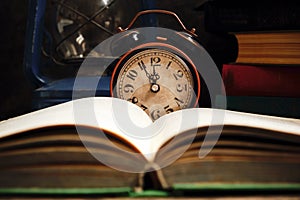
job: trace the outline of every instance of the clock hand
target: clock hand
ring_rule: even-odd
[[[151,79],[153,82],[151,83],[156,83],[156,82],[160,77],[161,76],[157,73],[153,73],[155,74],[151,74]]]
[[[153,65],[153,74],[151,74],[147,71],[146,67],[147,68],[143,61],[141,60],[142,61],[138,62],[139,67],[143,70],[145,71],[146,77],[150,80],[148,81],[152,84],[156,84],[156,81],[160,78],[159,74],[155,71],[155,65]]]
[[[150,90],[154,93],[156,93],[160,91],[160,86],[155,82],[160,78],[159,74],[155,71],[155,65],[153,65],[153,74],[151,74],[152,86],[151,84]]]
[[[145,71],[146,76],[149,80],[150,83],[153,83],[151,82],[152,78],[151,80],[151,75],[147,70],[145,65],[143,61],[141,60],[142,61],[138,63],[139,67],[143,70]]]
[[[160,89],[160,87],[156,82],[160,77],[158,73],[155,72],[155,68],[153,66],[154,72],[154,74],[149,74],[146,69],[146,67],[147,66],[143,65],[143,70],[144,68],[147,78],[148,76],[149,81],[151,84],[150,90],[154,93],[157,93]]]
[[[154,82],[155,84],[156,82],[160,77],[159,75],[155,70],[155,66],[157,65],[153,65],[153,75],[152,73],[151,78]]]

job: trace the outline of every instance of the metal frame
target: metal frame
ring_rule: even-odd
[[[26,33],[25,47],[24,58],[24,62],[25,72],[29,79],[33,82],[35,86],[43,86],[49,82],[46,77],[43,77],[40,72],[40,59],[43,36],[44,17],[46,5],[46,0],[30,0],[29,2],[28,15]]]

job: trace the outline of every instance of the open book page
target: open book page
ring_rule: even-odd
[[[161,146],[169,140],[180,133],[200,127],[205,127],[219,125],[231,125],[251,127],[273,130],[300,135],[300,120],[267,116],[206,108],[196,108],[177,111],[164,116],[153,122],[143,110],[137,106],[124,100],[106,97],[95,97],[91,98],[80,99],[55,106],[4,121],[0,123],[0,137],[4,137],[13,134],[44,127],[63,125],[79,125],[100,128],[116,134],[125,141],[128,141],[136,147],[149,161],[153,161],[156,153]]]
[[[161,166],[166,166],[162,169],[162,173],[167,186],[179,189],[190,188],[198,189],[209,188],[213,188],[218,185],[222,187],[226,186],[230,190],[234,190],[236,186],[241,186],[247,189],[257,189],[268,190],[275,186],[280,190],[284,188],[299,190],[300,186],[299,182],[300,178],[299,168],[300,166],[300,135],[264,129],[241,126],[229,126],[225,125],[222,130],[222,134],[214,144],[214,137],[216,134],[213,129],[208,140],[204,142],[204,138],[207,130],[203,128],[198,129],[195,137],[193,130],[183,133],[181,137],[175,137],[172,145],[166,144],[159,151],[155,160]],[[210,148],[213,144],[213,147],[206,157],[199,157],[200,150]],[[193,141],[187,149],[184,147],[190,142],[188,137],[194,137]],[[179,158],[178,153],[182,153]]]
[[[146,177],[152,180],[155,188],[176,188],[179,184],[197,186],[201,188],[203,184],[215,185],[219,183],[232,184],[237,180],[244,184],[262,183],[298,184],[300,175],[299,166],[300,120],[205,108],[195,108],[178,111],[165,115],[153,122],[141,108],[129,102],[114,98],[96,97],[76,100],[7,120],[0,123],[1,173],[1,183],[3,187],[58,187],[62,188],[75,187],[114,187],[144,187]],[[18,177],[17,181],[11,177]],[[59,172],[60,176],[53,175]],[[121,177],[122,181],[117,181]]]
[[[134,116],[136,123],[143,127],[150,125],[153,122],[149,119],[148,115],[141,111],[139,107],[120,99],[105,97],[91,97],[68,102],[57,105],[36,111],[0,122],[0,137],[4,137],[8,135],[43,127],[61,125],[82,125],[105,129],[114,132],[121,132],[120,129],[115,121],[115,115],[119,114],[127,108],[128,116],[132,117]],[[95,119],[89,119],[94,117],[98,117]],[[122,110],[117,110],[118,108],[122,108]],[[114,109],[113,106],[118,107]]]
[[[220,135],[223,127],[232,125],[236,126],[257,128],[280,132],[289,134],[300,135],[300,119],[285,118],[239,112],[224,110],[205,108],[193,108],[191,109],[187,109],[174,112],[164,116],[155,121],[153,130],[155,130],[159,133],[154,134],[153,141],[151,147],[153,152],[156,152],[165,143],[180,133],[195,129],[195,135],[198,128],[203,127],[214,127],[213,132],[216,133],[215,129],[217,126]],[[209,134],[210,130],[209,128],[206,134]]]
[[[80,127],[84,126],[106,130],[106,132],[110,132],[116,134],[125,141],[132,143],[135,146],[143,153],[149,152],[149,145],[127,134],[125,126],[125,132],[122,127],[122,113],[134,123],[133,125],[141,129],[150,125],[152,122],[148,115],[137,106],[126,101],[114,98],[100,97],[95,97],[93,98],[84,98],[50,107],[0,122],[0,138],[2,138],[13,134],[17,134],[35,129],[63,125],[63,126],[74,125]]]
[[[114,137],[105,136],[110,138],[109,142],[103,138],[99,133],[99,129],[88,127],[82,127],[86,130],[81,129],[86,137],[80,138],[74,126],[61,126],[55,127],[51,127],[43,128],[12,135],[1,139],[0,146],[0,194],[8,192],[14,192],[17,188],[26,189],[35,188],[37,192],[41,192],[45,189],[62,189],[60,193],[68,193],[65,189],[76,188],[101,188],[103,192],[107,192],[106,187],[109,191],[112,189],[123,189],[131,191],[136,187],[141,187],[142,183],[139,179],[140,173],[126,173],[126,169],[138,171],[143,171],[142,163],[146,161],[135,149],[127,143]],[[84,143],[90,144],[89,148],[82,144]],[[116,166],[124,170],[117,170]],[[97,159],[99,155],[102,160]],[[122,151],[125,146],[126,151]],[[116,146],[121,147],[117,150]],[[104,164],[103,160],[107,161]],[[110,145],[112,142],[114,146]]]

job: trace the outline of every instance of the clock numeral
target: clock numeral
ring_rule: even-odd
[[[132,80],[134,81],[136,78],[138,74],[137,71],[133,70],[129,70],[127,75],[126,76]]]
[[[164,108],[167,114],[168,113],[174,112],[175,111],[171,108],[170,107],[169,105],[165,106]]]
[[[184,102],[176,97],[173,99],[175,100],[177,105],[180,107],[180,103],[183,104]]]
[[[177,84],[176,87],[177,92],[181,92],[184,91],[182,90],[187,91],[187,84],[181,85],[183,84]]]
[[[126,100],[129,101],[133,103],[133,104],[137,104],[139,101],[137,97],[133,97]],[[140,106],[144,111],[148,109],[145,105],[141,104]]]
[[[161,60],[160,57],[151,57],[150,62],[151,62],[151,66],[161,66],[161,64],[159,64]]]
[[[123,89],[125,93],[130,93],[128,92],[133,93],[134,91],[134,86],[130,84],[126,84],[124,87],[124,89]]]
[[[166,69],[170,69],[169,68],[172,63],[172,61],[168,61],[170,62],[168,63]]]
[[[177,80],[180,78],[182,78],[184,74],[183,74],[182,70],[179,70],[175,73],[173,73],[174,78]]]
[[[141,104],[141,106],[140,106],[144,111],[148,109],[145,105]]]
[[[137,97],[133,97],[126,100],[129,101],[133,103],[134,104],[138,103],[138,98]]]
[[[155,109],[157,110],[153,110],[150,114],[151,118],[154,120],[156,120],[161,117],[161,114],[159,109]]]

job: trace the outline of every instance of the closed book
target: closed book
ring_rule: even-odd
[[[300,68],[295,66],[255,66],[247,65],[229,64],[225,64],[223,67],[222,75],[224,83],[226,95],[233,96],[270,96],[293,97],[300,97],[300,92],[299,88],[300,82]]]
[[[240,33],[236,33],[235,35],[238,41],[238,55],[236,63],[269,64],[288,65],[300,65],[300,31],[289,32],[285,32],[256,32]]]

